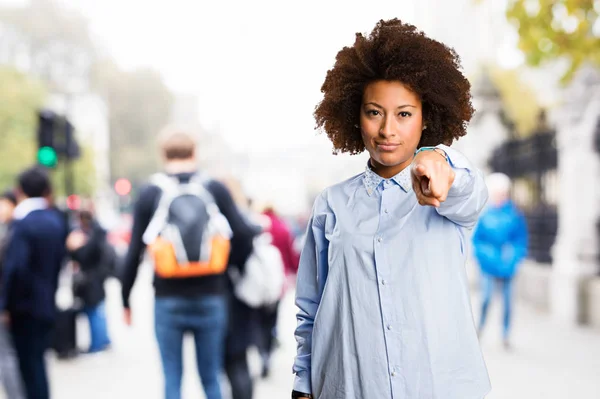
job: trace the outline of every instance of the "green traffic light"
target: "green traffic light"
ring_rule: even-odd
[[[55,167],[57,163],[57,155],[55,150],[51,147],[41,147],[38,151],[37,158],[39,163],[44,166],[49,167]]]

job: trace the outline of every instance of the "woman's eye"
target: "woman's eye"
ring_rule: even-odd
[[[399,113],[400,116],[404,118],[411,116],[411,113],[403,111]]]
[[[369,110],[368,109],[367,114],[371,116],[376,116],[380,115],[380,112],[376,110]]]

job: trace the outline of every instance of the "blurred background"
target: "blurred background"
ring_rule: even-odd
[[[284,217],[299,246],[313,200],[327,186],[362,172],[368,156],[332,155],[332,146],[325,136],[315,131],[312,113],[321,96],[320,87],[337,51],[353,42],[355,32],[369,32],[379,19],[399,18],[414,24],[431,36],[457,49],[470,82],[476,111],[467,136],[454,144],[486,173],[503,172],[512,179],[513,199],[525,214],[530,235],[529,255],[516,278],[513,349],[505,352],[500,341],[501,303],[492,305],[489,327],[481,341],[493,386],[490,398],[600,398],[600,80],[600,0],[404,0],[275,2],[266,0],[213,2],[116,0],[0,0],[0,190],[11,188],[19,171],[37,162],[50,170],[58,206],[75,211],[92,203],[96,215],[121,255],[127,246],[133,201],[140,186],[161,167],[155,137],[164,124],[177,124],[197,134],[200,168],[227,183],[242,209],[251,197],[255,206],[270,204]],[[107,311],[113,346],[110,352],[61,360],[49,353],[51,385],[54,398],[161,398],[162,377],[152,324],[152,269],[145,267],[131,299],[139,321],[131,328],[124,327],[118,279],[107,280]],[[257,353],[250,352],[251,366],[257,382],[255,398],[286,398],[291,392],[295,318],[293,290],[281,301],[278,344],[270,377],[261,379]],[[188,398],[202,397],[191,348],[186,342],[184,390]],[[474,314],[479,314],[479,270],[472,261],[467,268],[472,283]],[[85,347],[86,322],[78,322],[78,342]]]

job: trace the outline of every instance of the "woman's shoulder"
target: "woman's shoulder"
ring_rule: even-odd
[[[340,196],[346,196],[354,192],[362,183],[364,176],[364,172],[359,174],[342,181],[329,186],[324,189],[317,197],[315,201],[315,206],[317,203],[322,204],[327,204],[331,202],[336,200]]]
[[[347,204],[349,197],[353,197],[357,189],[363,184],[362,180],[365,173],[361,173],[338,183],[326,187],[315,199],[313,207],[313,215],[318,216],[318,215],[333,214],[335,215],[335,209],[340,206],[338,205]]]

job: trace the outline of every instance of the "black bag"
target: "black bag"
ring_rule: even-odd
[[[118,277],[119,273],[117,264],[118,262],[118,256],[116,251],[114,247],[106,239],[102,245],[101,264],[106,273],[106,277]]]
[[[51,346],[61,360],[75,357],[78,353],[76,328],[77,310],[73,308],[63,310],[58,310],[52,335]]]

